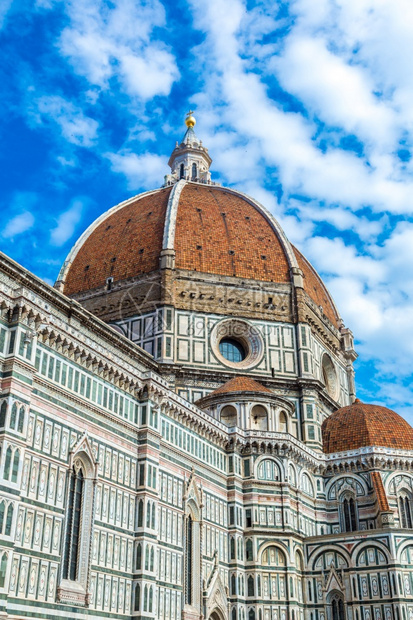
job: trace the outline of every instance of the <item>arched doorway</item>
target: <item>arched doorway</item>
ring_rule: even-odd
[[[217,610],[214,610],[209,617],[209,619],[207,620],[226,620],[223,614]]]

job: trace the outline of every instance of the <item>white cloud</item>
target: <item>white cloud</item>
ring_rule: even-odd
[[[120,0],[110,9],[105,2],[93,0],[72,0],[67,3],[66,8],[71,23],[62,33],[60,44],[61,53],[68,58],[77,73],[87,78],[90,83],[106,90],[111,87],[111,80],[119,79],[125,89],[131,96],[140,98],[145,101],[157,95],[168,95],[174,82],[180,77],[175,58],[162,41],[153,35],[154,28],[165,26],[165,13],[160,1],[154,0],[150,3],[127,0]]]
[[[84,205],[84,201],[81,199],[74,199],[69,209],[62,213],[60,215],[57,220],[57,226],[51,230],[50,240],[52,245],[60,247],[66,243],[73,235],[77,225],[80,221],[82,216]]]
[[[141,187],[149,189],[160,186],[163,182],[162,171],[168,172],[165,163],[167,159],[166,156],[151,154],[138,155],[134,153],[126,152],[118,153],[107,153],[106,156],[111,163],[113,171],[124,175],[127,179],[129,188],[135,190]]]
[[[242,0],[200,2],[190,1],[197,26],[205,35],[204,41],[194,52],[206,84],[192,98],[207,131],[202,135],[223,178],[254,195],[272,210],[293,242],[297,243],[324,277],[347,324],[354,330],[362,359],[373,362],[382,387],[381,397],[392,399],[407,413],[411,412],[405,401],[413,396],[410,387],[399,392],[389,389],[397,375],[397,385],[411,381],[413,314],[413,225],[403,220],[413,215],[413,161],[400,161],[398,149],[413,149],[413,76],[410,59],[413,54],[413,5],[407,0],[390,3],[371,0],[292,0],[280,20],[276,3],[262,1],[252,10]],[[328,223],[331,239],[312,236],[317,225]],[[277,197],[267,189],[272,185],[277,187]]]
[[[12,239],[17,236],[31,229],[35,223],[35,219],[33,214],[28,211],[19,214],[10,219],[7,223],[1,234],[3,238]]]
[[[72,103],[59,96],[45,96],[34,99],[33,106],[34,107],[32,116],[38,124],[43,124],[51,121],[57,124],[63,137],[69,142],[82,147],[89,147],[93,145],[97,137],[98,122],[94,119],[85,115],[80,107],[77,107]]]
[[[328,41],[322,38],[298,34],[288,37],[285,49],[281,57],[275,58],[272,64],[276,70],[284,88],[299,98],[311,112],[319,116],[331,126],[341,127],[345,132],[357,134],[361,139],[387,146],[393,145],[401,128],[397,126],[395,112],[374,94],[375,84],[359,65],[348,64],[347,59],[333,53],[328,47]]]

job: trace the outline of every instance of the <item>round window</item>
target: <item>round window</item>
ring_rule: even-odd
[[[246,356],[245,350],[241,343],[234,339],[226,337],[222,339],[219,343],[219,349],[222,356],[228,361],[237,363],[243,361]]]
[[[216,324],[211,333],[211,347],[217,359],[223,364],[230,367],[238,369],[251,368],[260,362],[263,356],[264,348],[262,337],[257,328],[244,321],[237,319],[227,319]]]

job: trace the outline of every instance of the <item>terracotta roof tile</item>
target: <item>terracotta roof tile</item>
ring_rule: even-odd
[[[208,397],[226,393],[235,392],[257,392],[272,393],[270,389],[264,386],[258,382],[248,377],[237,376],[227,382],[218,388],[208,395]]]
[[[293,248],[298,263],[304,275],[304,290],[314,302],[318,306],[322,306],[323,312],[335,327],[338,327],[338,316],[331,298],[327,290],[318,274],[304,256],[294,247]]]
[[[290,283],[289,263],[282,244],[266,217],[244,198],[223,188],[190,183],[183,187],[177,211],[175,232],[176,268],[269,282]],[[107,277],[114,277],[114,283],[158,270],[168,199],[171,191],[169,187],[160,189],[149,195],[139,197],[108,215],[90,234],[82,244],[66,275],[64,291],[68,296],[105,286]],[[322,305],[325,314],[337,326],[337,318],[330,297],[319,277],[302,255],[295,249],[297,260],[305,276],[304,281],[305,290],[317,305]]]
[[[375,492],[378,505],[380,512],[389,512],[390,508],[386,494],[381,476],[379,472],[372,472],[371,475],[373,486]]]
[[[271,225],[261,213],[241,196],[234,195],[222,188],[213,188],[190,184],[185,186],[181,194],[177,215],[175,241],[176,255],[176,268],[265,281],[285,283],[290,281],[288,261],[283,248]]]
[[[107,278],[112,277],[117,281],[148,273],[159,268],[159,258],[162,247],[163,229],[167,204],[171,188],[167,188],[150,195],[139,198],[111,214],[93,231],[82,245],[69,270],[65,281],[64,294],[69,295],[104,286]]]
[[[362,447],[373,446],[386,447],[405,450],[413,450],[413,428],[399,415],[395,412],[382,406],[362,403],[357,399],[352,405],[339,409],[324,421],[322,427],[324,453],[332,453],[356,449]]]

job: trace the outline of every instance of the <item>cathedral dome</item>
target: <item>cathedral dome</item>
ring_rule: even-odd
[[[301,270],[304,289],[317,308],[321,308],[323,313],[336,328],[339,324],[339,316],[332,300],[321,279],[306,259],[290,244],[278,223],[264,207],[251,198],[237,191],[219,186],[181,180],[174,185],[141,194],[114,207],[97,219],[82,236],[72,250],[59,277],[64,293],[70,296],[104,287],[109,277],[116,284],[160,269],[163,255],[173,254],[174,269],[267,282],[290,284],[294,270]]]
[[[339,409],[324,421],[322,426],[323,448],[325,453],[341,452],[370,446],[385,447],[403,450],[413,450],[413,428],[397,413],[385,407],[373,404],[364,404],[357,398],[353,404]]]

